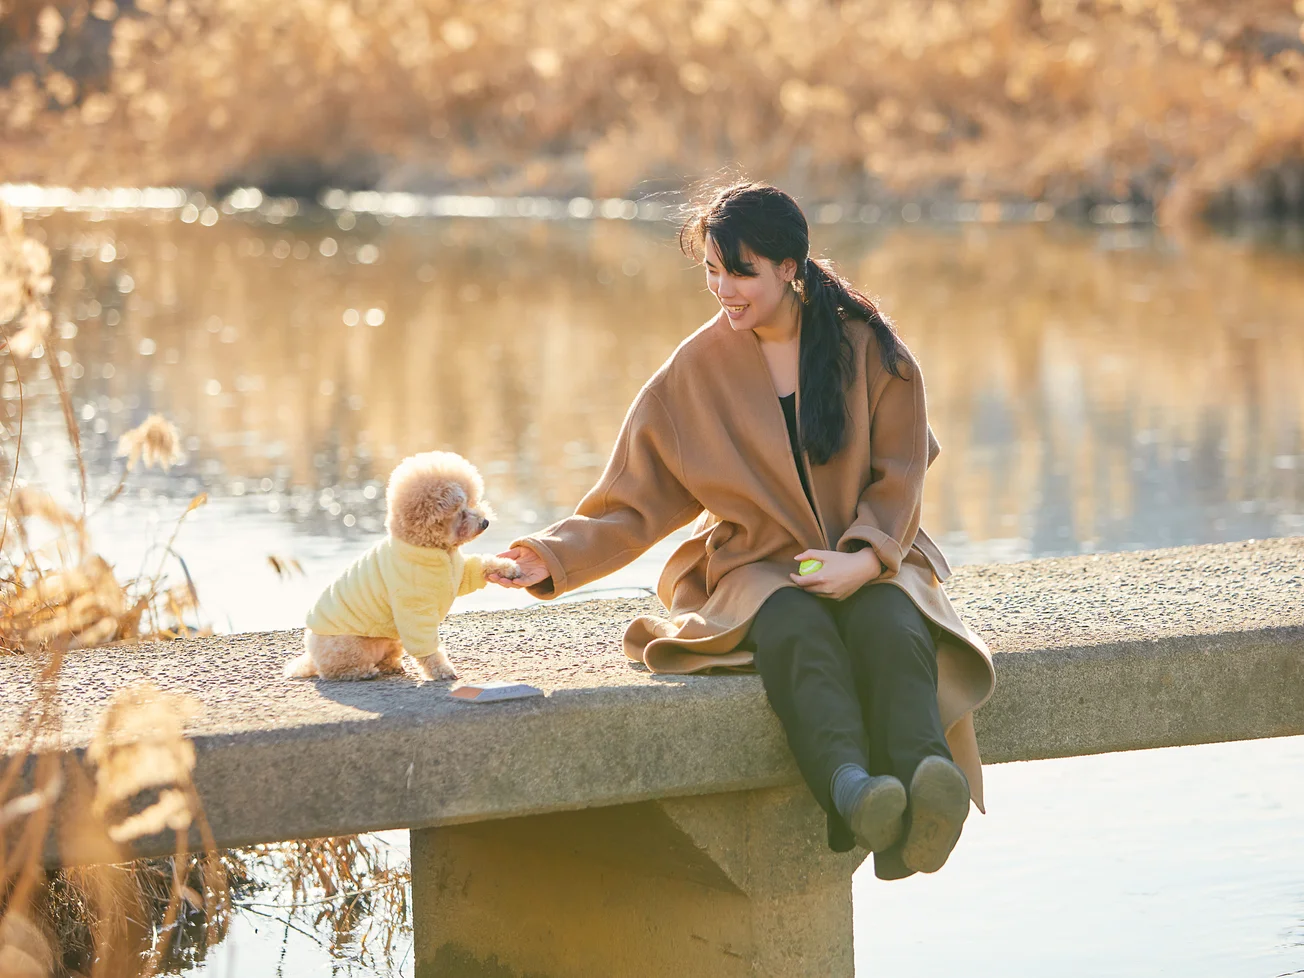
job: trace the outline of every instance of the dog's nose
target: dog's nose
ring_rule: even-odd
[[[480,528],[483,532],[489,525],[489,520],[486,518],[482,518]]]

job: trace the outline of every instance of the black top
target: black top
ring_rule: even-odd
[[[805,468],[803,464],[796,405],[796,396],[795,391],[792,395],[782,396],[779,399],[785,418],[791,448],[804,492],[814,511],[815,505]]]

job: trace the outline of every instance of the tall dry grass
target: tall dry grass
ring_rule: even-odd
[[[327,945],[339,955],[389,964],[406,922],[407,870],[386,859],[377,843],[354,837],[220,851],[207,826],[192,779],[196,755],[183,730],[199,704],[144,684],[121,690],[109,702],[83,761],[59,754],[61,665],[67,652],[113,643],[135,643],[189,636],[205,629],[186,620],[198,610],[194,582],[169,583],[168,563],[184,565],[173,549],[180,522],[160,550],[154,572],[123,581],[93,548],[86,523],[90,505],[72,401],[62,376],[47,304],[51,286],[49,253],[41,243],[25,235],[19,214],[0,208],[0,350],[8,369],[3,390],[4,507],[0,517],[0,654],[33,656],[39,661],[38,690],[26,715],[10,728],[24,733],[4,746],[0,778],[0,978],[149,976],[190,966],[226,933],[234,912],[274,918],[295,930],[330,928]],[[78,474],[79,506],[65,507],[44,489],[22,482],[24,379],[33,360],[44,360],[53,373]],[[125,457],[121,479],[96,507],[117,500],[136,465],[167,468],[181,457],[176,427],[155,414],[121,437],[118,453]],[[135,842],[171,838],[176,852],[169,858],[128,861]],[[47,869],[51,853],[76,853],[81,864]],[[289,903],[259,901],[267,892],[290,895]],[[192,500],[181,519],[205,503],[203,494]]]
[[[181,729],[192,705],[145,684],[121,690],[109,703],[83,761],[55,752],[59,728],[57,676],[63,653],[45,655],[40,694],[20,728],[28,732],[22,743],[8,743],[0,786],[0,976],[30,978],[71,975],[111,978],[155,975],[189,948],[204,948],[220,938],[230,919],[226,871],[206,829],[192,781],[194,754]],[[167,859],[127,863],[133,844],[148,837],[174,839],[175,855]],[[85,865],[47,869],[50,851],[76,852]],[[192,826],[206,843],[200,856],[188,854]]]
[[[721,164],[735,164],[801,192],[829,196],[937,190],[975,198],[1011,194],[1054,199],[1086,194],[1163,199],[1172,213],[1191,212],[1219,189],[1266,174],[1260,193],[1268,203],[1304,209],[1304,5],[1297,0],[831,0],[492,0],[471,5],[447,0],[193,0],[188,1],[10,0],[0,49],[0,179],[80,184],[176,183],[204,187],[240,180],[302,188],[324,180],[417,189],[457,187],[474,191],[627,194],[645,182],[676,186]]]
[[[88,501],[77,427],[60,360],[53,350],[47,301],[52,285],[48,250],[24,232],[20,215],[0,208],[0,351],[6,362],[3,438],[6,481],[0,524],[0,654],[25,654],[38,658],[37,696],[15,729],[24,732],[6,747],[0,782],[0,975],[39,978],[56,974],[151,975],[158,971],[174,942],[185,905],[204,915],[206,943],[216,939],[229,909],[223,873],[210,844],[202,857],[187,856],[193,825],[204,835],[202,815],[191,779],[195,756],[182,727],[193,706],[147,685],[122,690],[110,701],[83,762],[59,754],[59,673],[66,651],[110,642],[162,637],[184,627],[184,613],[195,606],[194,588],[166,587],[162,568],[150,578],[119,583],[110,564],[92,549],[86,524]],[[80,513],[73,512],[40,487],[22,484],[24,379],[31,361],[45,359],[55,381],[78,471]],[[160,419],[152,419],[124,437],[125,473],[138,462],[169,465],[175,454],[176,431]],[[169,833],[175,838],[176,856],[141,866],[122,866],[134,841]],[[49,872],[45,867],[51,851],[76,852],[92,864]]]
[[[59,351],[46,348],[55,343],[47,301],[53,284],[49,252],[42,243],[24,234],[21,214],[0,206],[0,352],[5,358],[5,380],[0,396],[6,423],[0,426],[5,481],[3,514],[0,523],[0,652],[39,652],[183,636],[204,629],[196,622],[188,625],[185,617],[198,611],[198,594],[188,575],[174,585],[167,574],[170,557],[184,569],[174,549],[175,528],[150,573],[120,581],[109,563],[94,550],[87,525],[91,505],[76,416]],[[76,468],[78,504],[69,509],[44,488],[20,483],[28,367],[39,359],[50,373],[59,399]],[[119,496],[136,464],[167,468],[181,455],[178,431],[157,414],[122,436],[118,450],[126,458],[119,484],[96,506],[108,504]],[[192,499],[181,520],[207,501],[202,494]]]

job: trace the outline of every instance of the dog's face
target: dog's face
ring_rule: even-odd
[[[475,486],[455,485],[447,523],[448,549],[459,546],[472,540],[478,536],[489,526],[491,513],[488,504],[479,498]]]
[[[488,527],[492,512],[482,498],[483,489],[478,472],[461,457],[451,453],[433,452],[408,458],[394,470],[387,493],[388,505],[387,528],[394,537],[415,546],[452,550],[477,537]]]

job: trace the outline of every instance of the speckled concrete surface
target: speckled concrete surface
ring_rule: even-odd
[[[64,717],[62,747],[81,748],[112,691],[142,678],[197,698],[204,708],[190,727],[200,755],[198,780],[220,838],[227,842],[445,822],[789,782],[796,774],[756,676],[658,677],[625,660],[619,642],[627,620],[658,606],[650,599],[560,603],[521,611],[453,615],[444,628],[446,644],[464,680],[512,679],[542,687],[548,698],[479,706],[453,700],[446,686],[399,677],[359,683],[284,681],[280,667],[296,650],[297,632],[262,633],[70,654],[61,677]],[[977,717],[985,757],[1002,760],[1304,732],[1304,537],[961,568],[947,586],[958,608],[996,652],[999,691]],[[0,734],[11,740],[32,695],[32,660],[0,658]]]
[[[961,568],[947,587],[963,617],[981,632],[994,652],[1037,652],[1144,638],[1152,640],[1304,625],[1304,537],[1127,553],[1093,555]]]
[[[1128,642],[1304,626],[1304,537],[1145,552],[1095,555],[959,568],[947,589],[961,614],[985,639],[994,653],[1042,653]],[[444,685],[423,685],[413,676],[350,684],[284,681],[280,665],[296,651],[298,632],[241,634],[139,647],[70,653],[63,674],[65,737],[83,744],[102,705],[114,690],[140,678],[198,697],[206,707],[192,728],[196,734],[299,726],[440,709],[467,710],[446,696]],[[620,649],[624,626],[635,615],[660,612],[660,603],[651,599],[543,603],[527,610],[453,615],[444,628],[445,642],[464,680],[509,679],[530,683],[548,691],[635,687],[662,689],[698,685],[715,687],[737,681],[728,677],[657,677],[627,660]],[[19,707],[31,696],[31,661],[12,657],[0,659],[0,731],[12,734]]]

